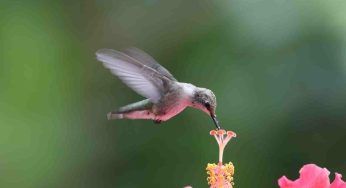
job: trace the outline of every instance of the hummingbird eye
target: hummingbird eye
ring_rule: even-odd
[[[209,102],[205,102],[205,107],[208,109],[210,109],[210,103]]]

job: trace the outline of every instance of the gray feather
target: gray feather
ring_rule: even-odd
[[[121,52],[109,49],[101,49],[96,52],[97,59],[102,62],[105,67],[111,70],[112,73],[118,77],[128,86],[141,95],[149,99],[153,102],[158,102],[162,96],[167,86],[166,82],[170,81],[169,79],[161,74],[156,70]]]
[[[137,48],[131,47],[133,48],[129,48],[123,51],[126,54],[142,63],[154,69],[164,76],[168,78],[173,81],[177,81],[171,73],[165,68],[161,65],[152,57],[148,54],[141,50]]]
[[[151,109],[151,108],[153,104],[149,99],[146,99],[144,100],[127,105],[120,108],[115,112],[117,113],[125,113],[135,111]]]

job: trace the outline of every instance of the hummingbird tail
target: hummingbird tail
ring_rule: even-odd
[[[139,111],[121,112],[109,112],[107,115],[108,120],[117,119],[155,119],[155,115],[151,112],[147,110],[139,110]]]
[[[124,117],[124,115],[122,113],[110,112],[107,114],[107,118],[108,120],[117,119],[123,119]]]

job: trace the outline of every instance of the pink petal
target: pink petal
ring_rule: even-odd
[[[335,178],[330,187],[331,188],[346,188],[346,182],[342,181],[342,175],[337,173],[335,173]]]
[[[278,183],[281,188],[329,188],[330,183],[329,181],[329,177],[328,177],[330,172],[326,169],[325,168],[321,168],[313,164],[309,164],[303,166],[300,171],[300,178],[296,180],[292,181],[288,179],[284,176],[279,179]]]
[[[282,176],[284,177],[281,177],[278,181],[279,186],[282,188],[293,188],[295,186],[293,181],[289,180],[286,176]]]

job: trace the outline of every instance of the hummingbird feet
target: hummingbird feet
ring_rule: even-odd
[[[161,124],[162,122],[162,120],[157,119],[153,121],[155,124]]]

